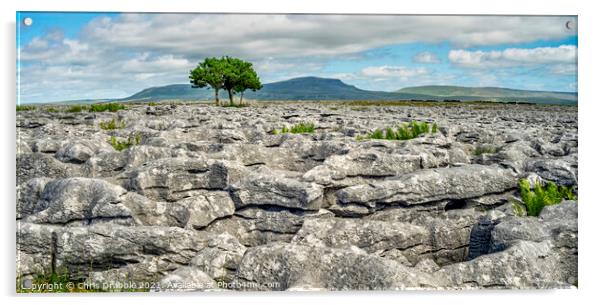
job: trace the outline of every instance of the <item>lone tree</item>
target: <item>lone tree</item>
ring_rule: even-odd
[[[252,64],[247,62],[242,61],[238,64],[239,70],[239,79],[236,86],[234,87],[234,91],[240,94],[240,99],[239,104],[243,106],[243,97],[244,91],[248,89],[253,91],[260,90],[263,86],[257,74],[252,67]]]
[[[195,69],[191,70],[189,78],[193,88],[202,88],[209,86],[213,88],[215,92],[215,102],[218,107],[219,105],[219,89],[223,88],[224,82],[224,64],[223,60],[213,57],[211,58],[206,58],[203,62],[199,63]]]
[[[234,105],[233,97],[235,93],[241,93],[239,105],[242,105],[243,94],[246,89],[257,90],[261,89],[262,85],[257,75],[252,66],[252,63],[236,58],[228,57],[224,57],[226,65],[224,88],[228,93],[230,101],[230,106]]]
[[[243,93],[247,88],[254,91],[262,88],[259,78],[253,68],[251,63],[235,58],[226,56],[219,58],[207,58],[197,66],[194,70],[190,71],[190,82],[194,88],[202,88],[208,86],[212,87],[215,91],[215,97],[216,105],[220,106],[219,97],[219,89],[227,90],[230,102],[230,106],[234,105],[233,97],[236,92],[241,94],[240,102],[242,106],[242,97]]]

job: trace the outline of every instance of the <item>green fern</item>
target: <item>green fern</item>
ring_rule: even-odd
[[[531,190],[531,184],[525,179],[521,179],[518,184],[519,186],[519,191],[528,216],[538,216],[543,208],[546,206],[558,204],[564,199],[573,200],[577,199],[572,186],[570,188],[563,186],[558,187],[554,182],[548,182],[544,187],[537,181]]]

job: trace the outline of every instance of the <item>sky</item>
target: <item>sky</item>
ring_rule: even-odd
[[[532,90],[577,92],[577,16],[417,16],[395,15],[327,15],[189,14],[73,13],[17,12],[17,83],[20,103],[28,103],[126,97],[148,87],[188,82],[189,71],[205,58],[215,56],[234,56],[252,62],[264,84],[303,76],[315,76],[341,79],[345,83],[367,90],[392,91],[406,87],[426,85],[488,86]],[[31,18],[31,25],[24,25],[24,18]]]

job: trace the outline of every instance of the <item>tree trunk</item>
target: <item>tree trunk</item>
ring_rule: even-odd
[[[228,89],[229,98],[230,102],[230,106],[234,106],[233,98],[232,89]]]
[[[218,90],[220,89],[215,89],[215,102],[216,106],[219,106],[220,105],[219,101],[219,97]]]
[[[243,104],[243,93],[245,92],[241,92],[240,95],[240,100],[239,105],[242,106]]]

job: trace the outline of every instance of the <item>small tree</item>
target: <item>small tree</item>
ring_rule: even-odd
[[[239,61],[236,65],[239,77],[236,85],[233,90],[237,93],[240,93],[240,99],[239,104],[243,106],[243,97],[244,91],[248,89],[254,91],[259,90],[263,87],[259,78],[257,74],[254,70],[251,63],[243,61]]]
[[[190,71],[190,81],[193,88],[202,88],[208,86],[212,87],[215,91],[215,97],[216,105],[220,106],[219,99],[219,89],[227,90],[229,97],[231,107],[234,103],[233,97],[236,92],[241,94],[240,102],[242,105],[242,99],[243,93],[246,89],[257,90],[261,89],[262,85],[257,75],[252,66],[252,63],[236,58],[226,56],[221,58],[207,58],[197,66],[194,70]]]
[[[206,58],[203,62],[199,63],[195,69],[191,70],[189,78],[193,88],[202,88],[209,86],[213,88],[215,93],[215,100],[216,106],[220,106],[219,97],[219,89],[224,87],[225,78],[224,73],[225,67],[225,63],[223,59],[213,57],[211,58]]]
[[[252,66],[252,63],[236,58],[228,57],[224,57],[225,65],[224,76],[225,74],[224,89],[228,91],[231,106],[234,105],[233,97],[235,93],[241,93],[240,103],[242,106],[242,99],[243,93],[246,89],[257,90],[261,89],[262,85],[257,75]]]

